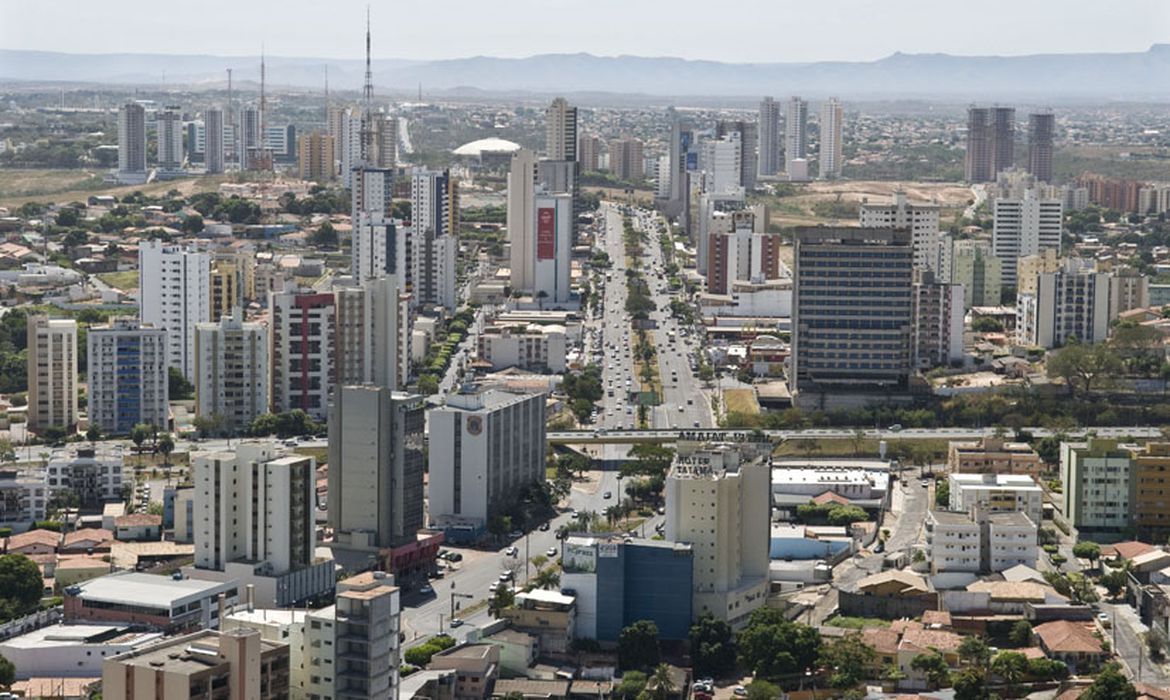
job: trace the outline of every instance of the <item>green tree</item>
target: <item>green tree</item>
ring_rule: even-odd
[[[169,433],[165,433],[159,438],[156,450],[163,455],[163,460],[164,466],[169,466],[169,457],[175,448],[175,444],[172,437]]]
[[[1021,619],[1013,625],[1009,634],[1009,642],[1015,647],[1025,647],[1031,645],[1032,631],[1032,624],[1027,620]]]
[[[982,637],[972,635],[964,637],[957,650],[961,662],[969,666],[973,666],[981,668],[986,668],[991,657],[991,651],[989,647]]]
[[[642,694],[646,687],[647,683],[647,675],[641,671],[631,670],[627,670],[622,674],[620,682],[614,691],[615,700],[636,700]]]
[[[622,465],[623,474],[628,475],[634,474],[646,476],[665,476],[676,454],[673,449],[656,444],[645,443],[633,446],[629,451],[629,455],[633,460]]]
[[[1118,665],[1113,662],[1105,665],[1097,675],[1093,683],[1081,695],[1079,700],[1136,700],[1137,692],[1133,685],[1122,673]]]
[[[1047,361],[1047,372],[1049,377],[1062,379],[1067,383],[1070,394],[1088,397],[1094,389],[1110,384],[1122,370],[1122,362],[1114,350],[1105,344],[1084,344],[1073,342],[1052,354]]]
[[[986,680],[983,672],[975,668],[968,668],[956,674],[951,679],[955,700],[987,700]]]
[[[64,227],[73,227],[78,225],[80,221],[80,216],[78,210],[72,207],[63,207],[57,211],[56,218],[56,225]]]
[[[194,398],[194,387],[192,383],[186,379],[181,370],[174,367],[168,367],[168,388],[169,400],[174,401],[189,400]]]
[[[21,616],[37,608],[43,592],[43,581],[39,568],[30,558],[21,554],[0,554],[0,616],[4,621]]]
[[[821,639],[815,628],[787,620],[779,610],[764,607],[753,612],[746,627],[737,636],[737,646],[741,665],[758,676],[768,679],[773,679],[811,667],[819,656]]]
[[[488,605],[489,615],[493,615],[498,616],[502,610],[512,607],[515,601],[515,593],[508,586],[500,585],[495,592],[490,600]]]
[[[651,697],[655,700],[667,700],[676,692],[677,688],[671,676],[671,670],[669,665],[665,663],[659,663],[655,668],[653,675],[648,680],[647,686],[652,688],[650,691]]]
[[[194,235],[204,231],[204,223],[203,216],[199,214],[192,214],[183,219],[181,226],[181,230],[188,235]]]
[[[657,626],[653,621],[645,620],[638,620],[620,631],[618,641],[618,660],[622,669],[646,669],[656,667],[660,660],[659,633]]]
[[[95,425],[91,425],[86,432],[86,439],[93,444],[102,439],[102,432],[99,426]]]
[[[755,679],[745,687],[746,695],[746,700],[778,700],[781,696],[781,691],[779,687],[768,681],[761,679]]]
[[[140,423],[132,427],[130,433],[130,438],[135,447],[136,451],[141,454],[145,442],[153,438],[155,432],[153,427],[144,423]]]
[[[0,686],[8,690],[15,681],[15,665],[9,660],[0,654]]]
[[[420,375],[417,384],[417,391],[421,394],[427,396],[437,394],[439,390],[439,383],[437,377],[429,373]]]
[[[1100,576],[1099,583],[1105,588],[1110,598],[1116,599],[1126,588],[1128,584],[1128,561],[1125,567],[1115,569],[1111,569],[1106,573]]]
[[[409,664],[420,667],[425,667],[434,655],[442,649],[430,643],[408,648],[404,654],[404,660]]]
[[[213,413],[214,414],[197,416],[191,423],[202,437],[219,434],[223,429],[225,423],[225,419],[221,414]]]
[[[1074,556],[1080,559],[1086,559],[1095,564],[1101,555],[1101,548],[1097,543],[1089,541],[1079,541],[1074,546],[1072,551]]]
[[[333,248],[337,247],[339,241],[337,232],[330,222],[326,221],[317,229],[311,237],[310,241],[313,245],[324,248]]]
[[[854,687],[866,677],[866,671],[876,662],[876,651],[863,641],[860,634],[848,634],[843,637],[822,644],[818,664],[831,670],[829,677],[829,685],[840,690]]]
[[[736,662],[736,650],[730,625],[726,622],[715,618],[708,613],[702,615],[691,627],[689,632],[690,652],[696,675],[703,677],[721,677],[734,671]]]
[[[549,590],[558,588],[560,584],[560,576],[556,569],[552,567],[548,567],[538,572],[533,578],[532,583],[537,588],[545,590]]]
[[[1001,651],[991,662],[991,671],[1002,679],[1012,691],[1024,677],[1028,669],[1028,660],[1024,654],[1014,651]]]
[[[942,687],[948,679],[950,671],[948,664],[942,655],[936,651],[919,654],[911,660],[911,669],[923,673],[929,683],[936,688]]]

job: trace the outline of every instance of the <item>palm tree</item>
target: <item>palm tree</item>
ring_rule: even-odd
[[[538,588],[548,590],[558,588],[560,583],[560,576],[554,567],[549,567],[539,571],[533,579],[533,585]]]
[[[672,679],[670,666],[665,663],[659,663],[649,681],[647,685],[652,687],[651,695],[656,700],[668,700],[669,697],[676,692],[676,687]]]

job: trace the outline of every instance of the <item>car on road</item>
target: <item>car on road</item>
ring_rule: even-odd
[[[740,697],[747,697],[747,692],[745,687],[741,685],[736,685],[733,689],[733,695]],[[454,624],[454,619],[451,623]]]
[[[507,582],[513,580],[515,575],[511,570],[505,570],[499,575],[498,580],[501,582]]]
[[[515,530],[508,534],[511,539],[516,539],[524,535],[523,531]]]
[[[423,586],[419,588],[419,593],[425,595],[431,595],[435,593],[433,587],[428,584]]]
[[[1111,627],[1111,619],[1109,614],[1105,612],[1101,612],[1097,614],[1097,619],[1103,627],[1107,628]]]
[[[554,558],[558,556],[559,552],[558,548],[554,547],[550,547],[546,552],[546,555],[551,558]]]
[[[518,552],[518,548],[515,546],[510,546],[505,550],[505,554],[510,557],[515,557]]]
[[[451,562],[461,562],[463,559],[463,555],[458,552],[450,552],[448,555],[447,560]]]
[[[462,626],[464,623],[462,619],[458,618],[453,618],[455,619],[450,620],[449,626],[453,629]]]
[[[537,528],[541,531],[548,531],[550,528],[550,523],[548,522],[544,522]]]
[[[888,432],[900,432],[903,428],[902,424],[894,424],[888,427]]]
[[[612,493],[611,491],[607,491],[603,493],[603,499],[607,500],[612,498]]]

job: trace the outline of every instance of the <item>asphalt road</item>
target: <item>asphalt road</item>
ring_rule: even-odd
[[[995,428],[932,428],[928,429],[905,429],[900,431],[867,429],[862,431],[867,438],[878,438],[891,441],[901,439],[975,439],[994,435]],[[1080,437],[1091,433],[1101,437],[1132,438],[1160,438],[1163,434],[1159,427],[1086,427],[1064,432],[1070,437]],[[767,437],[779,439],[811,438],[848,439],[855,435],[855,429],[804,429],[800,430],[768,430],[762,431]],[[619,439],[624,436],[632,438],[659,438],[672,439],[676,436],[673,430],[657,428],[644,430],[632,429],[623,430],[617,425],[618,432],[610,431],[606,437],[613,439]],[[575,431],[554,431],[547,433],[549,440],[572,444],[574,440],[592,437],[592,430]],[[1038,428],[1021,428],[1037,437],[1045,437],[1053,434],[1049,429]],[[732,429],[727,432],[743,432]]]

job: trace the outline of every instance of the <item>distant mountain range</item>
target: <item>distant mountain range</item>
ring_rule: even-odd
[[[413,93],[418,86],[432,92],[622,93],[662,97],[680,96],[839,95],[847,99],[903,98],[992,99],[1003,98],[1153,100],[1169,99],[1166,77],[1170,74],[1170,44],[1156,44],[1143,53],[1059,54],[1007,57],[898,53],[873,62],[758,63],[742,64],[663,57],[599,56],[588,54],[547,54],[517,59],[483,57],[425,61],[379,59],[373,65],[376,89]],[[219,87],[225,84],[227,67],[241,84],[259,80],[259,57],[149,54],[78,54],[0,49],[0,81],[167,85]],[[365,61],[295,57],[267,57],[267,75],[271,85],[322,90],[327,72],[332,89],[358,89],[362,82]]]

